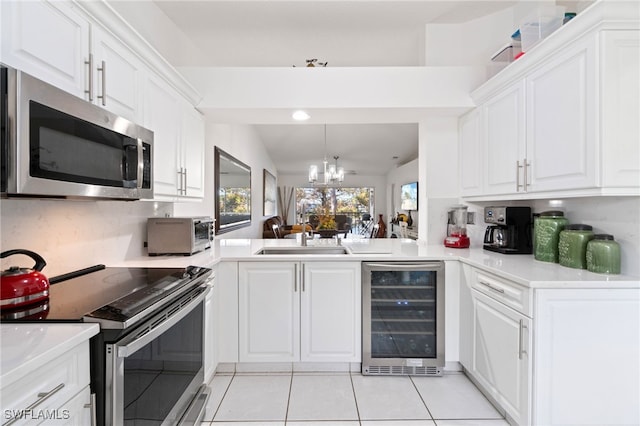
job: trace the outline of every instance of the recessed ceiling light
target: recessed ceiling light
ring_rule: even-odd
[[[292,117],[293,119],[299,121],[304,121],[309,119],[310,117],[311,116],[304,111],[300,110],[293,112]]]

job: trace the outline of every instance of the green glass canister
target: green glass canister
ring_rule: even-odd
[[[558,245],[559,259],[560,264],[567,267],[582,269],[586,269],[586,252],[588,242],[593,239],[594,235],[591,225],[576,224],[568,225],[560,233]]]
[[[533,237],[534,249],[534,259],[541,261],[558,263],[559,259],[558,250],[559,235],[568,223],[568,219],[564,217],[563,211],[547,211],[541,213],[534,218],[534,233]]]
[[[596,234],[593,239],[588,242],[587,247],[586,256],[587,270],[597,273],[608,274],[619,274],[621,270],[621,256],[619,244],[615,241],[613,236],[608,234]]]

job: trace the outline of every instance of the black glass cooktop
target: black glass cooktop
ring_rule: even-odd
[[[123,321],[164,299],[171,300],[169,296],[191,284],[202,277],[210,274],[210,269],[190,266],[186,268],[106,268],[77,277],[51,284],[49,299],[39,304],[12,310],[2,310],[0,315],[3,322],[32,321],[80,322],[88,315],[98,319],[104,314],[112,320],[116,317],[121,317]]]

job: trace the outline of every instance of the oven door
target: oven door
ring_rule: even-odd
[[[208,288],[200,287],[197,295],[190,294],[175,301],[143,323],[118,342],[106,344],[105,388],[105,425],[120,425],[155,424],[160,425],[197,424],[204,412],[208,392],[204,382],[203,346],[204,342],[204,301]]]

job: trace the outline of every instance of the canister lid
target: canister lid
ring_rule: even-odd
[[[565,227],[565,230],[582,231],[592,231],[593,227],[589,225],[579,224],[570,224]]]
[[[562,217],[564,216],[564,212],[560,211],[546,211],[540,213],[540,216],[551,217]]]
[[[614,236],[609,234],[595,234],[594,237],[594,239],[599,240],[614,240]]]

